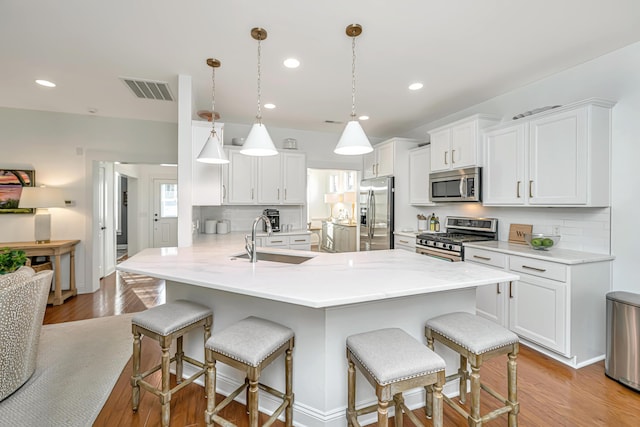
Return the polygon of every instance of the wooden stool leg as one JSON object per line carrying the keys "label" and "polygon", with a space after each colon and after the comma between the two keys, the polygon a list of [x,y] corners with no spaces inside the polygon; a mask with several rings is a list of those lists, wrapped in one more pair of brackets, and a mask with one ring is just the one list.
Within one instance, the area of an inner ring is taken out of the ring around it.
{"label": "wooden stool leg", "polygon": [[286,427],[292,427],[293,413],[292,407],[293,405],[293,397],[292,374],[292,348],[290,347],[286,350],[285,359],[285,377],[286,385],[285,390],[286,398],[288,403],[285,412],[285,423]]}
{"label": "wooden stool leg", "polygon": [[259,416],[258,405],[258,394],[259,372],[255,376],[250,374],[248,390],[248,404],[247,404],[249,415],[249,427],[258,427],[258,420]]}
{"label": "wooden stool leg", "polygon": [[207,369],[205,376],[205,390],[207,401],[207,406],[205,412],[205,422],[207,427],[211,427],[213,423],[212,417],[214,413],[216,402],[216,362],[213,358],[212,350],[208,349],[205,349],[205,357]]}
{"label": "wooden stool leg", "polygon": [[140,387],[138,383],[140,377],[141,342],[140,337],[140,332],[134,332],[133,349],[133,371],[131,380],[132,388],[132,409],[135,413],[138,409],[140,394]]}
{"label": "wooden stool leg", "polygon": [[356,383],[355,366],[353,361],[350,358],[348,361],[348,396],[347,419],[347,423],[348,427],[353,427],[352,416],[355,416],[355,405]]}
{"label": "wooden stool leg", "polygon": [[469,425],[471,427],[477,426],[480,419],[480,396],[481,388],[480,383],[480,367],[472,364],[471,367],[471,372],[470,376],[471,388],[470,416]]}
{"label": "wooden stool leg", "polygon": [[179,384],[182,382],[183,376],[183,358],[184,354],[183,349],[183,337],[179,336],[176,341],[177,342],[175,359],[176,361],[176,383]]}
{"label": "wooden stool leg", "polygon": [[395,407],[395,411],[394,422],[395,427],[402,427],[403,425],[403,415],[402,404],[404,401],[402,393],[399,393],[394,396]]}
{"label": "wooden stool leg", "polygon": [[459,383],[459,401],[464,404],[466,402],[467,386],[467,377],[468,379],[467,365],[468,361],[466,357],[460,354],[460,365],[458,371],[459,376],[460,374]]}
{"label": "wooden stool leg", "polygon": [[162,408],[162,427],[168,427],[170,423],[170,405],[171,395],[169,390],[170,382],[170,374],[169,370],[170,364],[170,356],[168,344],[163,342],[161,364],[161,373],[162,391],[160,397]]}
{"label": "wooden stool leg", "polygon": [[389,402],[387,401],[378,400],[378,411],[377,409],[378,417],[378,427],[388,427],[388,410]]}
{"label": "wooden stool leg", "polygon": [[508,355],[508,400],[512,408],[508,415],[508,427],[517,427],[517,417],[519,409],[517,398],[517,365],[516,361],[517,357],[517,353],[511,351]]}
{"label": "wooden stool leg", "polygon": [[438,379],[435,385],[432,386],[432,400],[433,426],[436,427],[443,427],[443,397],[442,390],[445,383],[445,372],[443,371],[438,373]]}
{"label": "wooden stool leg", "polygon": [[426,386],[425,389],[426,394],[426,398],[425,411],[427,419],[431,419],[433,414],[433,390],[432,386]]}

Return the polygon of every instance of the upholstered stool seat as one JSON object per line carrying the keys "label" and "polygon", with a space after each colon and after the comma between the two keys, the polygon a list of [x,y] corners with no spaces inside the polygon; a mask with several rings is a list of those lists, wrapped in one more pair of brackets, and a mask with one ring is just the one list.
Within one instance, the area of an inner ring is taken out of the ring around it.
{"label": "upholstered stool seat", "polygon": [[[467,380],[470,381],[471,394],[470,413],[445,395],[443,399],[459,413],[467,418],[469,426],[479,426],[508,412],[508,425],[512,427],[517,425],[517,416],[519,412],[519,404],[517,400],[517,368],[516,361],[519,348],[519,340],[517,335],[496,323],[475,315],[463,312],[457,312],[436,317],[428,320],[425,329],[428,346],[434,349],[434,341],[438,341],[460,354],[460,366],[457,373],[447,377],[446,381],[459,379],[460,402],[465,403],[467,390]],[[484,361],[501,354],[508,354],[507,371],[508,397],[505,398],[491,388],[480,381],[480,368]],[[480,415],[480,392],[481,388],[502,402],[503,406],[483,416]],[[466,365],[470,364],[470,373]]]}
{"label": "upholstered stool seat", "polygon": [[[262,426],[270,426],[284,410],[286,427],[292,427],[292,408],[294,397],[292,387],[292,352],[294,345],[294,331],[282,325],[265,319],[251,316],[244,319],[212,335],[205,344],[205,350],[207,369],[206,378],[207,408],[205,412],[206,425],[210,427],[214,422],[226,426],[233,426],[234,424],[220,416],[219,412],[238,396],[243,390],[247,390],[247,410],[249,414],[249,427],[258,426],[258,389],[265,391],[283,400],[281,404]],[[245,372],[245,382],[216,406],[216,361],[221,362]],[[259,382],[262,370],[282,354],[285,354],[285,392],[283,393]]]}
{"label": "upholstered stool seat", "polygon": [[[210,337],[211,327],[213,319],[212,310],[205,306],[188,301],[179,300],[174,302],[154,307],[136,314],[132,318],[132,332],[134,336],[133,348],[132,403],[133,410],[137,412],[141,387],[159,397],[162,407],[162,426],[168,426],[170,418],[170,403],[172,395],[205,373],[205,364],[183,354],[183,335],[192,330],[199,327],[204,327],[204,342]],[[141,345],[140,339],[141,335],[157,340],[162,350],[161,363],[144,373],[140,373]],[[147,376],[161,369],[161,388],[157,388],[144,380]],[[183,360],[201,369],[183,381]],[[169,370],[171,362],[175,362],[176,378],[176,386],[170,390],[170,375]],[[171,343],[176,338],[176,351],[174,357],[170,357],[169,351]]]}
{"label": "upholstered stool seat", "polygon": [[[358,416],[378,411],[378,427],[387,427],[389,402],[393,399],[395,407],[395,426],[403,426],[403,412],[417,425],[423,425],[404,403],[402,392],[419,387],[433,387],[433,401],[427,403],[427,413],[430,417],[433,410],[434,426],[442,427],[442,390],[445,380],[445,362],[441,357],[399,328],[388,328],[352,335],[346,339],[348,370],[348,393],[347,418],[348,426],[359,426]],[[355,367],[357,367],[374,388],[378,399],[378,403],[358,410],[355,406],[356,398],[356,382]]]}

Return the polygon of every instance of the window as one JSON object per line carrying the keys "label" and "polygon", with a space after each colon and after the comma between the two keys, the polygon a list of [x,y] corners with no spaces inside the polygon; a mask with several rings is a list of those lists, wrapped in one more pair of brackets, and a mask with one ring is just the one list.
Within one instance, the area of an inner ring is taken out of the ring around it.
{"label": "window", "polygon": [[163,218],[177,218],[178,214],[177,199],[177,184],[160,184],[160,216]]}

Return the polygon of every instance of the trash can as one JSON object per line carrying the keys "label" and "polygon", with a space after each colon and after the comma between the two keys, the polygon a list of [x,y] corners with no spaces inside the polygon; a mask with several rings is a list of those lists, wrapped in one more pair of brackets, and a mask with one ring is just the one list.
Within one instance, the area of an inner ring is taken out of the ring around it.
{"label": "trash can", "polygon": [[620,291],[606,293],[606,345],[605,374],[609,377],[640,392],[640,294]]}

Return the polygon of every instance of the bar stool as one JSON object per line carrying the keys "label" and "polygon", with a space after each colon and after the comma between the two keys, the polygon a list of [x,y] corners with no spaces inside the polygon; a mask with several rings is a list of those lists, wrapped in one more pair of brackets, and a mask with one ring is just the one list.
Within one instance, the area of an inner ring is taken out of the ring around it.
{"label": "bar stool", "polygon": [[[247,407],[250,427],[257,427],[259,414],[258,391],[260,389],[282,400],[281,404],[262,426],[270,426],[284,410],[286,427],[292,427],[292,407],[294,399],[292,388],[292,352],[294,345],[294,332],[290,329],[272,321],[250,316],[212,335],[205,344],[206,370],[205,383],[207,398],[207,408],[205,412],[205,425],[210,426],[215,422],[224,426],[236,425],[218,415],[220,411],[235,399],[243,390],[247,390]],[[216,406],[216,361],[218,361],[245,372],[245,382]],[[285,356],[285,394],[259,382],[262,371],[284,352]]]}
{"label": "bar stool", "polygon": [[[470,427],[479,426],[508,412],[508,426],[513,427],[517,426],[517,416],[519,412],[519,404],[517,400],[517,378],[516,361],[519,348],[519,340],[516,334],[484,318],[466,312],[457,312],[436,317],[426,321],[425,333],[429,348],[433,349],[435,340],[456,351],[460,356],[460,366],[458,372],[447,377],[446,381],[459,379],[460,402],[465,404],[467,389],[467,380],[470,380],[471,388],[470,413],[449,398],[444,395],[444,400],[460,414],[466,418]],[[508,399],[480,381],[480,369],[484,361],[503,354],[508,354],[507,371]],[[482,416],[480,414],[480,392],[481,388],[505,405]],[[470,372],[467,368],[468,362],[470,366]]]}
{"label": "bar stool", "polygon": [[[402,392],[419,387],[427,387],[434,397],[427,402],[427,415],[429,419],[433,414],[433,426],[438,427],[443,426],[443,398],[442,391],[445,381],[445,360],[399,328],[388,328],[352,335],[346,339],[348,370],[348,404],[346,414],[348,427],[359,427],[358,416],[378,411],[378,427],[388,427],[388,404],[393,398],[395,409],[395,426],[403,426],[403,412],[407,415],[416,426],[423,425],[405,404]],[[356,379],[355,368],[356,366],[374,388],[378,399],[378,403],[362,408],[356,408]]]}
{"label": "bar stool", "polygon": [[[136,314],[132,317],[133,349],[133,374],[131,378],[132,392],[132,407],[134,412],[138,410],[141,387],[159,397],[162,407],[162,427],[170,426],[170,403],[172,395],[205,373],[204,364],[183,354],[183,336],[188,332],[199,327],[204,327],[204,341],[210,337],[213,318],[212,310],[205,306],[188,301],[178,300],[177,301],[157,306]],[[162,355],[160,364],[143,373],[140,373],[141,345],[141,335],[157,340],[162,350]],[[182,376],[183,369],[183,360],[201,369],[183,382]],[[161,369],[161,388],[157,388],[143,379]],[[170,375],[169,370],[171,362],[175,362],[177,385],[170,390]],[[173,339],[176,339],[176,351],[174,357],[170,357],[169,349]]]}

